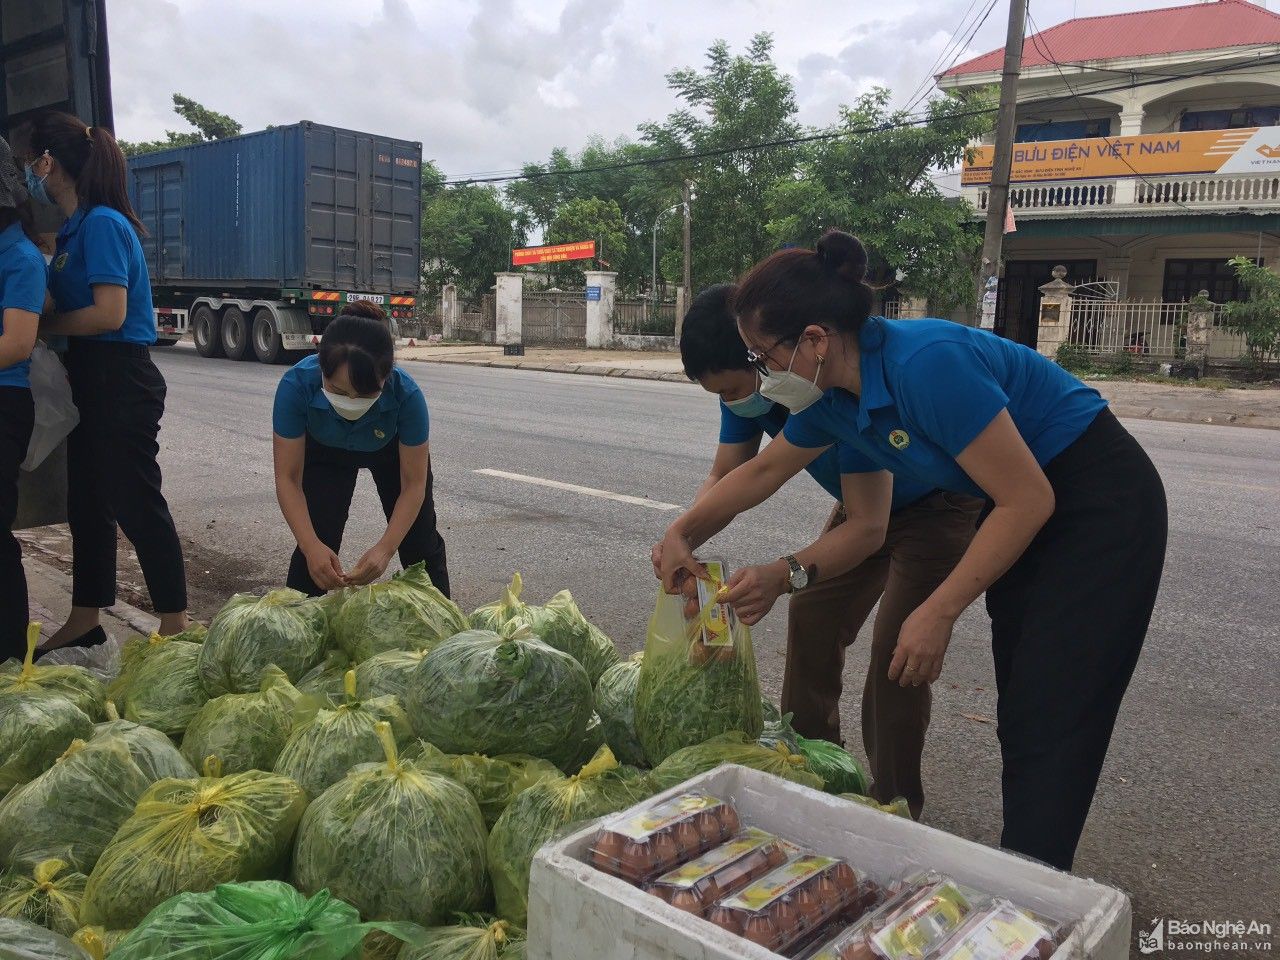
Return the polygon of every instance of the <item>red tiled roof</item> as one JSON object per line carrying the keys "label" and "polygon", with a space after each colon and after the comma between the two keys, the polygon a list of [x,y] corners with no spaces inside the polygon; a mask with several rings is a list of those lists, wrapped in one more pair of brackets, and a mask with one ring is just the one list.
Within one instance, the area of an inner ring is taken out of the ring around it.
{"label": "red tiled roof", "polygon": [[[1023,69],[1049,65],[1046,52],[1059,62],[1097,61],[1180,52],[1206,50],[1263,44],[1280,44],[1280,16],[1246,0],[1217,0],[1213,2],[1070,20],[1040,32],[1042,52],[1028,36],[1023,51]],[[955,76],[1000,71],[1004,54],[1001,48],[950,68],[940,76]]]}

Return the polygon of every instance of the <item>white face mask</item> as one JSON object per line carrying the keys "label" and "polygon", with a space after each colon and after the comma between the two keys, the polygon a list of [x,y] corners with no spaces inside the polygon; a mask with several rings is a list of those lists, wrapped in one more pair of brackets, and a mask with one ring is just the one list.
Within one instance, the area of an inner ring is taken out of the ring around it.
{"label": "white face mask", "polygon": [[800,344],[797,343],[786,371],[778,372],[770,371],[761,377],[760,395],[787,408],[793,413],[799,413],[819,400],[823,395],[823,390],[816,386],[816,380],[821,369],[820,363],[812,381],[807,380],[791,370]]}
{"label": "white face mask", "polygon": [[354,398],[332,392],[322,388],[322,392],[335,411],[346,420],[353,421],[360,419],[377,401],[380,395],[366,398]]}

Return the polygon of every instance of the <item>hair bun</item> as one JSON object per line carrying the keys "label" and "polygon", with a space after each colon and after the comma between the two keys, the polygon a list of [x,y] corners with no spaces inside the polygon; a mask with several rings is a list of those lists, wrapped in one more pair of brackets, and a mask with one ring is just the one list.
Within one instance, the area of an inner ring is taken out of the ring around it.
{"label": "hair bun", "polygon": [[816,253],[824,265],[852,283],[861,283],[865,279],[868,263],[867,251],[861,241],[856,237],[846,232],[831,229],[823,235],[816,245]]}
{"label": "hair bun", "polygon": [[386,312],[377,305],[367,301],[354,301],[344,304],[339,315],[359,316],[380,321],[386,321]]}

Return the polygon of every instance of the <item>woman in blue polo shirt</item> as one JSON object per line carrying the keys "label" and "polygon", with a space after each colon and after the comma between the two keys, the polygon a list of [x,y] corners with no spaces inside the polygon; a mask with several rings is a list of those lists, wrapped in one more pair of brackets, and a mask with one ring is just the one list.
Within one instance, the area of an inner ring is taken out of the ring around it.
{"label": "woman in blue polo shirt", "polygon": [[[429,418],[424,396],[412,377],[394,365],[394,343],[383,311],[370,303],[348,303],[323,333],[317,354],[305,358],[283,375],[276,392],[273,417],[275,482],[279,506],[297,542],[286,585],[315,596],[344,586],[372,583],[384,573],[392,555],[398,552],[402,567],[423,561],[434,585],[446,596],[450,594],[445,544],[437,529],[429,455]],[[370,470],[388,522],[383,536],[346,572],[338,556],[358,474],[361,468]]]}
{"label": "woman in blue polo shirt", "polygon": [[663,543],[664,580],[670,590],[685,572],[698,572],[690,550],[738,513],[768,498],[787,479],[834,442],[858,448],[863,458],[862,493],[869,498],[899,477],[988,499],[989,513],[955,570],[904,623],[889,674],[904,684],[933,683],[940,673],[954,621],[985,590],[991,618],[1003,766],[1004,846],[1069,870],[1123,697],[1139,656],[1161,579],[1167,534],[1164,486],[1150,460],[1094,391],[1036,352],[978,330],[943,321],[893,321],[868,317],[872,296],[864,281],[867,254],[856,237],[832,231],[812,250],[793,249],[777,253],[748,273],[734,301],[741,331],[766,380],[762,393],[792,409],[782,441],[729,476],[674,524]]}
{"label": "woman in blue polo shirt", "polygon": [[41,254],[24,231],[28,219],[27,194],[7,142],[0,137],[0,660],[23,657],[29,606],[20,546],[11,530],[17,511],[19,466],[25,459],[34,424],[34,405],[27,375],[45,297],[45,264]]}
{"label": "woman in blue polo shirt", "polygon": [[142,227],[127,198],[125,158],[110,132],[63,113],[48,113],[35,120],[30,141],[32,158],[26,167],[27,186],[34,201],[58,206],[68,219],[60,231],[47,280],[55,311],[41,322],[41,333],[69,336],[66,368],[81,421],[68,438],[68,518],[73,541],[72,612],[45,649],[69,645],[90,646],[108,639],[99,624],[100,609],[115,603],[117,524],[134,546],[163,634],[175,634],[186,628],[186,580],[180,542],[162,488],[157,438],[165,403],[166,383],[148,354],[156,335],[150,285],[139,236]]}

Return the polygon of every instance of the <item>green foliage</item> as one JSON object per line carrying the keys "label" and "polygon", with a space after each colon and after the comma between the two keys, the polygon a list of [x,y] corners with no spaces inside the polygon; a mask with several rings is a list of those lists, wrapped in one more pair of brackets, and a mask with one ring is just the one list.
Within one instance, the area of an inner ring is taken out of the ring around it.
{"label": "green foliage", "polygon": [[[596,240],[596,262],[601,268],[609,269],[615,257],[620,260],[625,258],[628,239],[626,226],[621,209],[616,200],[591,197],[568,200],[557,209],[546,235],[546,243],[556,244],[590,240]],[[582,286],[585,282],[583,265],[592,261],[570,261],[552,265],[550,273],[554,286]]]}
{"label": "green foliage", "polygon": [[1082,346],[1066,343],[1061,343],[1058,348],[1055,357],[1056,361],[1063,369],[1076,374],[1084,374],[1094,371],[1093,357]]}
{"label": "green foliage", "polygon": [[1095,362],[1095,371],[1109,375],[1127,376],[1133,373],[1136,367],[1134,355],[1127,351],[1120,350],[1098,357]]}
{"label": "green foliage", "polygon": [[445,284],[456,283],[462,302],[475,302],[494,285],[494,272],[510,269],[510,250],[525,245],[526,221],[494,188],[482,185],[446,186],[443,174],[434,163],[424,160],[422,172],[422,279],[429,296],[437,296]]}
{"label": "green foliage", "polygon": [[192,145],[214,140],[237,136],[242,133],[242,125],[227,115],[209,109],[197,102],[175,92],[172,97],[175,113],[197,130],[180,132],[167,131],[164,140],[136,142],[120,141],[120,145],[126,156],[136,156],[176,147]]}
{"label": "green foliage", "polygon": [[1270,269],[1260,265],[1247,257],[1239,256],[1229,261],[1246,292],[1246,300],[1225,304],[1220,327],[1245,338],[1249,359],[1255,364],[1260,364],[1280,349],[1280,277]]}

